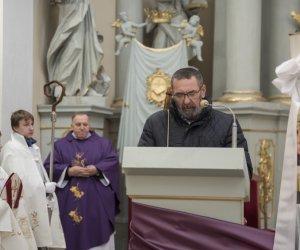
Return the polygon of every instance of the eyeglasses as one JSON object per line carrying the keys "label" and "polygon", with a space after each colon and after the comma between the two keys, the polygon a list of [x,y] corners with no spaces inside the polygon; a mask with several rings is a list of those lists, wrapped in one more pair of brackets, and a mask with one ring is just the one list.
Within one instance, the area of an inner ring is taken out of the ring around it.
{"label": "eyeglasses", "polygon": [[187,92],[188,93],[176,93],[172,96],[175,98],[179,100],[180,99],[184,99],[185,96],[189,98],[193,98],[196,94],[200,92],[201,89],[200,89],[197,91],[195,90]]}

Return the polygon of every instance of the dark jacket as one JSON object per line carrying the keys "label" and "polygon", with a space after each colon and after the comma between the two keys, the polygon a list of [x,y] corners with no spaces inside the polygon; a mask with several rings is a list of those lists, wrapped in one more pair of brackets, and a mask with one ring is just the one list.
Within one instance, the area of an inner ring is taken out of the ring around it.
{"label": "dark jacket", "polygon": [[[211,106],[204,108],[198,118],[193,122],[189,124],[181,118],[175,106],[170,106],[169,135],[169,147],[232,147],[232,128],[233,118],[231,114],[227,114],[211,108]],[[155,113],[150,116],[145,123],[143,131],[138,144],[140,146],[153,146],[162,147],[167,146],[168,117],[166,109]],[[237,120],[237,147],[243,147],[245,151],[245,155],[250,179],[253,173],[252,165],[248,150],[247,142],[241,128]]]}

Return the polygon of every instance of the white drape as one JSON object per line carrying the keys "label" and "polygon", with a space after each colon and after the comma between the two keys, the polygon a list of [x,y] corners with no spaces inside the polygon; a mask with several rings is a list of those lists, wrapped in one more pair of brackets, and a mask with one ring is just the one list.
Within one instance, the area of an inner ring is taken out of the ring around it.
{"label": "white drape", "polygon": [[296,187],[297,179],[297,115],[299,110],[300,104],[300,54],[297,58],[288,60],[277,67],[276,72],[278,78],[273,81],[273,84],[284,94],[291,96],[291,104],[288,122],[285,147],[283,166],[279,201],[274,244],[274,250],[280,250],[285,249],[290,250],[295,249],[296,216],[296,197],[297,185]]}
{"label": "white drape", "polygon": [[151,75],[158,68],[162,71],[172,76],[173,73],[180,68],[188,66],[187,51],[185,43],[181,42],[171,47],[163,49],[155,49],[144,46],[135,39],[131,42],[130,49],[131,49],[128,64],[127,77],[125,82],[124,101],[125,105],[122,109],[118,141],[118,148],[120,152],[120,158],[122,161],[122,151],[125,146],[137,146],[138,141],[143,129],[144,124],[148,116],[161,109],[155,104],[150,104],[147,99],[147,77]]}

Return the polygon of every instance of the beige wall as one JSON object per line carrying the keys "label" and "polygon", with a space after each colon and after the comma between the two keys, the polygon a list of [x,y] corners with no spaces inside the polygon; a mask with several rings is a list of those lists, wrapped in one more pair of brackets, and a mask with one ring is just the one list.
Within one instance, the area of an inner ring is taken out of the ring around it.
{"label": "beige wall", "polygon": [[116,58],[114,54],[115,48],[115,30],[112,26],[112,22],[116,19],[116,0],[91,0],[92,4],[96,26],[97,31],[105,38],[101,45],[104,53],[103,64],[105,70],[111,78],[111,85],[108,94],[107,102],[107,106],[111,105],[115,97],[115,86],[116,82],[115,77],[115,64]]}
{"label": "beige wall", "polygon": [[[51,6],[48,1],[35,0],[33,8],[34,15],[34,19],[33,26],[34,24],[33,41],[33,97],[34,97],[32,101],[34,117],[38,118],[39,116],[37,112],[37,105],[40,104],[50,103],[51,102],[43,93],[43,86],[47,83],[48,79],[46,61],[47,51],[52,37],[55,31],[57,24],[58,10],[58,6]],[[40,132],[39,134],[40,123],[39,119],[36,119],[35,124],[35,136],[38,141],[40,141]],[[49,126],[51,125],[50,120],[50,113],[49,116]]]}

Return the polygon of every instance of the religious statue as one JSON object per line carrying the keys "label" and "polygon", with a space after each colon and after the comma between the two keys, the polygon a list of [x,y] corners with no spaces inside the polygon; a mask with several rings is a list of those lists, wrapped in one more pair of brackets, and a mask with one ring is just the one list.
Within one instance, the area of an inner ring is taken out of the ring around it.
{"label": "religious statue", "polygon": [[143,27],[147,24],[145,23],[141,23],[139,24],[129,20],[128,16],[127,16],[126,12],[121,12],[120,14],[120,18],[113,22],[112,26],[116,28],[119,28],[119,33],[115,36],[118,46],[117,44],[117,49],[115,53],[115,55],[119,55],[123,47],[129,44],[133,38],[135,38],[137,30],[137,28]]}
{"label": "religious statue", "polygon": [[87,96],[106,96],[109,88],[110,86],[111,79],[110,77],[105,71],[103,66],[101,66],[96,76],[96,80],[92,82],[88,91],[87,92]]}
{"label": "religious statue", "polygon": [[146,10],[147,19],[147,23],[146,32],[149,33],[154,30],[154,39],[151,47],[158,48],[164,48],[169,47],[177,43],[181,40],[180,34],[176,30],[176,28],[172,27],[169,23],[179,23],[185,19],[188,19],[183,9],[182,0],[156,0],[156,6],[155,10],[149,11],[151,10]]}
{"label": "religious statue", "polygon": [[173,23],[170,24],[174,27],[178,28],[180,33],[182,34],[182,38],[186,40],[186,42],[187,46],[192,48],[193,50],[193,55],[196,55],[199,61],[203,61],[202,56],[201,50],[203,43],[200,38],[204,36],[204,33],[202,25],[200,25],[200,17],[196,15],[191,16],[188,23],[185,19],[182,23],[179,24]]}
{"label": "religious statue", "polygon": [[176,30],[177,29],[170,24],[173,23],[180,23],[184,20],[186,20],[191,16],[199,13],[200,8],[207,8],[208,5],[206,0],[156,0],[154,4],[155,4],[155,9],[150,10],[145,8],[147,19],[146,33],[154,32],[154,37],[152,45],[153,48],[164,48],[172,46],[181,41],[181,37]]}
{"label": "religious statue", "polygon": [[[77,1],[63,1],[59,6],[60,10],[59,15],[60,22],[48,49],[47,58],[47,64],[49,81],[55,80],[63,84],[65,88],[65,92],[66,96],[74,96],[105,95],[111,79],[104,72],[102,64],[103,53],[99,39],[99,36],[96,31],[90,2],[85,0],[79,0]],[[59,97],[61,93],[61,87],[57,85],[52,91],[55,98]]]}

